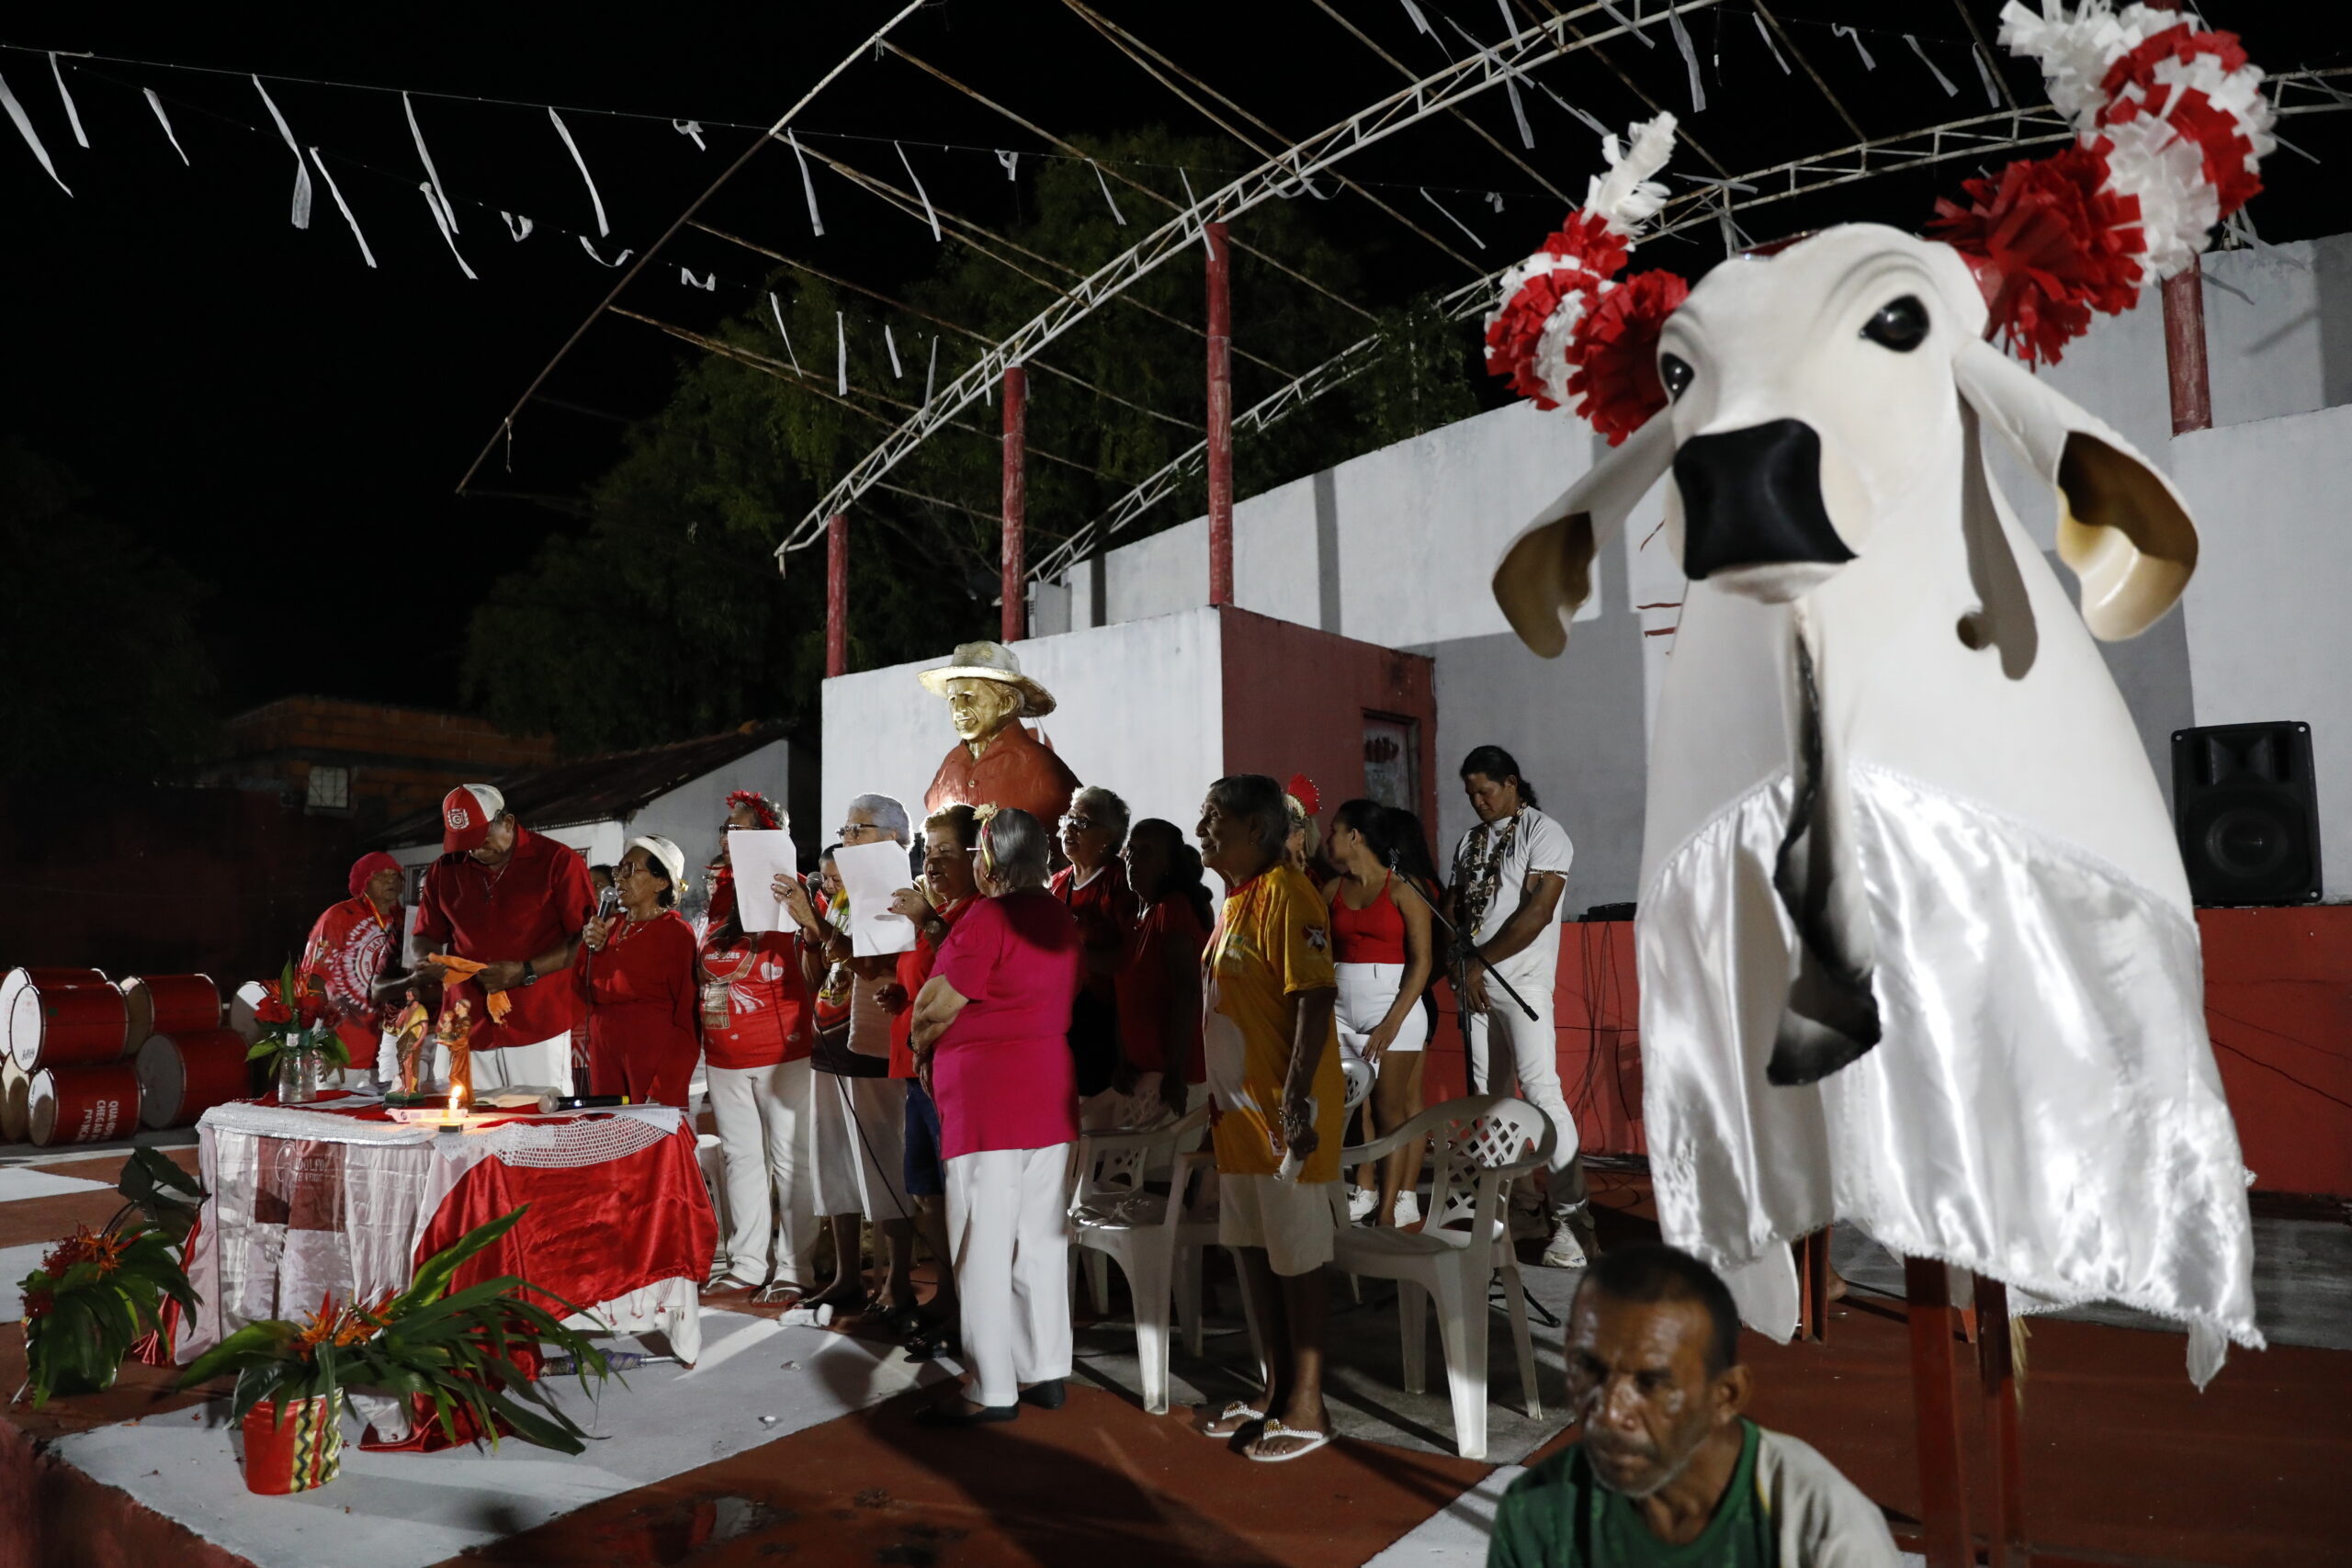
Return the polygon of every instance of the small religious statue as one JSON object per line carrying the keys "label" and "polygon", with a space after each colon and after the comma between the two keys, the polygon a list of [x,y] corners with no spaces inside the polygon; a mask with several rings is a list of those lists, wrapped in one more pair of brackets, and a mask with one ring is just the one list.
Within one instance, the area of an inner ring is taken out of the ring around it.
{"label": "small religious statue", "polygon": [[423,1095],[428,1047],[431,1042],[431,1018],[413,989],[407,992],[406,1006],[394,1023],[395,1079],[392,1099],[398,1100],[413,1100]]}
{"label": "small religious statue", "polygon": [[452,1110],[469,1111],[473,1103],[469,1041],[474,1029],[470,1000],[458,996],[446,1003],[434,1032],[434,1042],[447,1049],[449,1062],[449,1100]]}
{"label": "small religious statue", "polygon": [[934,812],[952,805],[991,805],[1025,810],[1050,828],[1060,819],[1080,781],[1052,750],[1018,720],[1053,713],[1056,700],[1040,683],[1022,672],[1013,651],[998,642],[979,641],[958,646],[948,666],[920,672],[924,688],[946,698],[958,741],[941,764],[925,795],[925,810]]}

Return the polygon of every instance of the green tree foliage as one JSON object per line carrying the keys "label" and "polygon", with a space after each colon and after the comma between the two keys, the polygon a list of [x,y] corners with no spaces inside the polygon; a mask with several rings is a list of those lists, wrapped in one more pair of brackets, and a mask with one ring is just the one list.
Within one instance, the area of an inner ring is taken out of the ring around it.
{"label": "green tree foliage", "polygon": [[191,618],[203,592],[186,571],[141,545],[130,532],[86,513],[87,493],[64,472],[13,440],[0,443],[0,551],[11,586],[7,609],[0,617],[0,781],[71,776],[78,781],[150,778],[199,754],[210,738],[214,675]]}
{"label": "green tree foliage", "polygon": [[[632,432],[625,457],[588,494],[588,527],[548,544],[527,569],[498,582],[470,627],[464,667],[468,695],[510,733],[551,730],[569,751],[616,749],[714,731],[752,717],[812,716],[823,660],[823,550],[796,553],[780,577],[770,552],[830,485],[921,404],[935,341],[940,385],[1168,214],[1141,192],[1114,186],[1127,225],[1114,220],[1092,167],[1073,159],[1023,165],[1024,217],[996,240],[938,245],[934,270],[902,286],[903,310],[786,267],[770,278],[791,337],[787,347],[765,302],[717,328],[718,348],[686,364],[669,406]],[[1234,367],[1238,410],[1375,333],[1383,344],[1351,382],[1236,445],[1236,489],[1245,496],[1476,412],[1471,325],[1446,321],[1425,303],[1380,300],[1363,265],[1318,233],[1313,199],[1263,205],[1234,227]],[[1165,264],[1056,342],[1028,376],[1028,521],[1032,561],[1102,513],[1130,488],[1200,441],[1206,413],[1201,265]],[[889,474],[852,514],[852,667],[935,656],[997,626],[1001,414],[992,400],[968,407]],[[1220,179],[1216,149],[1153,130],[1099,143],[1094,154],[1172,199]],[[1115,543],[1199,514],[1206,502],[1197,473]],[[849,397],[835,395],[836,313],[847,324]],[[882,333],[887,323],[899,349],[895,372]]]}

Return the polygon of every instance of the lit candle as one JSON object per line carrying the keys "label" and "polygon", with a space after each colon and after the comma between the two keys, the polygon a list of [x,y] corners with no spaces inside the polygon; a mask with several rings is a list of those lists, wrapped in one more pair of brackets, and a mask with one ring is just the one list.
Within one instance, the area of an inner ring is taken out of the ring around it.
{"label": "lit candle", "polygon": [[466,1115],[460,1106],[460,1089],[454,1084],[449,1095],[444,1121],[446,1125],[462,1125],[466,1120]]}

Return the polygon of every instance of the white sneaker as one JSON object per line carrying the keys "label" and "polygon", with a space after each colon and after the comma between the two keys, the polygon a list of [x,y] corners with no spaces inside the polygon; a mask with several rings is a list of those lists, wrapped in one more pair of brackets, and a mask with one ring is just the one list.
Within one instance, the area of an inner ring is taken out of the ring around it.
{"label": "white sneaker", "polygon": [[1359,1187],[1353,1190],[1349,1203],[1351,1223],[1363,1224],[1367,1220],[1377,1207],[1378,1196],[1376,1190]]}
{"label": "white sneaker", "polygon": [[1545,1267],[1566,1269],[1586,1268],[1588,1260],[1584,1250],[1570,1229],[1564,1223],[1555,1229],[1542,1254],[1541,1262]]}
{"label": "white sneaker", "polygon": [[1395,1207],[1394,1224],[1400,1229],[1419,1223],[1421,1217],[1417,1192],[1404,1191],[1398,1194]]}

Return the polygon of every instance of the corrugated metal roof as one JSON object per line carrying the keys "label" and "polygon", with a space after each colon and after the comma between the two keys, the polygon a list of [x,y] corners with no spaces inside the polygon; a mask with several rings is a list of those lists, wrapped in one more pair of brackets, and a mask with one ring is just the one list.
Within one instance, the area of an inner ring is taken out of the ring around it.
{"label": "corrugated metal roof", "polygon": [[[492,779],[522,824],[536,829],[553,829],[628,817],[662,795],[794,733],[791,725],[763,722],[717,735],[635,750],[588,758]],[[407,817],[389,825],[383,838],[388,846],[416,845],[438,839],[440,825],[437,810]]]}

